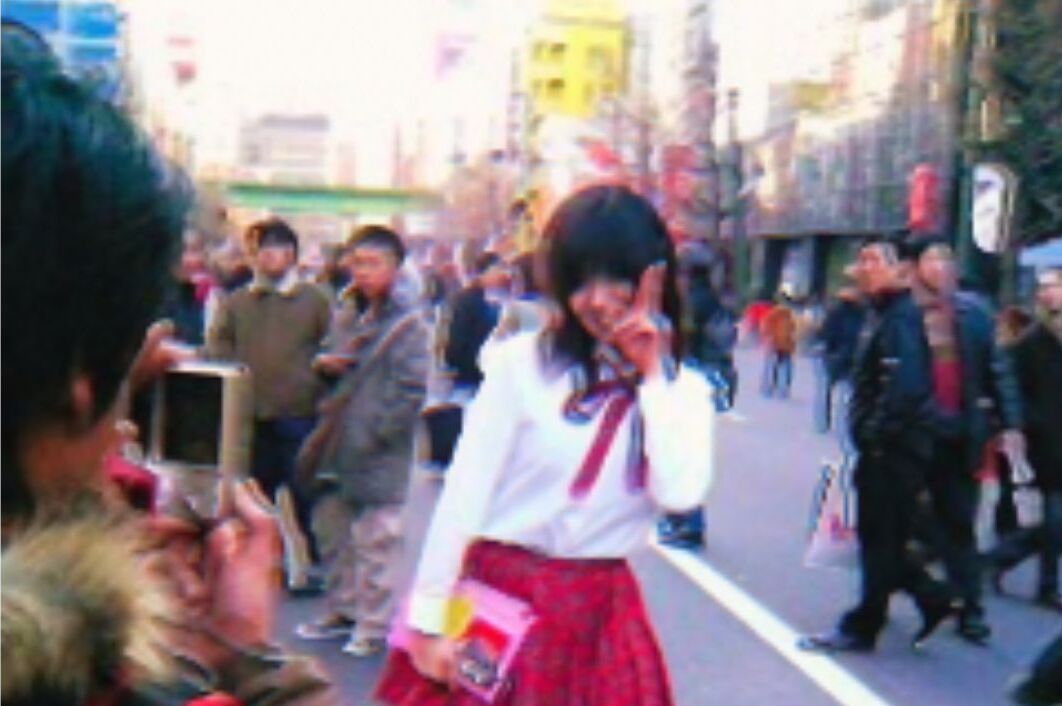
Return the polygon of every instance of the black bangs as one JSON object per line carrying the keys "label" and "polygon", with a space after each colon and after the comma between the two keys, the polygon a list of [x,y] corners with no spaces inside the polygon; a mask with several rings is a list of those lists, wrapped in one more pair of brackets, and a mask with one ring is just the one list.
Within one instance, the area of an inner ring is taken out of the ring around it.
{"label": "black bangs", "polygon": [[601,275],[637,284],[642,272],[652,263],[671,260],[671,248],[665,227],[650,204],[626,188],[617,186],[595,186],[578,192],[558,207],[545,228],[544,238],[549,244],[550,276],[554,292],[558,299],[566,298],[590,278]]}
{"label": "black bangs", "polygon": [[595,342],[591,335],[581,327],[569,304],[569,297],[591,278],[600,276],[626,281],[637,287],[642,274],[649,266],[659,262],[666,264],[662,312],[671,322],[674,332],[673,353],[676,360],[681,360],[683,348],[681,332],[681,306],[677,287],[675,251],[664,224],[650,203],[626,187],[605,185],[590,187],[577,192],[560,204],[547,223],[543,236],[549,291],[563,314],[563,320],[554,334],[554,350],[564,361],[582,366],[592,379],[596,373],[592,359]]}

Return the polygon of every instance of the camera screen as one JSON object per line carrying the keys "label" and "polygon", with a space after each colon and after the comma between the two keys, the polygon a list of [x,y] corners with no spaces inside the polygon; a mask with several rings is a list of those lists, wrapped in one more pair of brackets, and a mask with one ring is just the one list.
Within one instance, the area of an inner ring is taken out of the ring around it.
{"label": "camera screen", "polygon": [[162,451],[164,459],[191,464],[217,465],[219,461],[219,448],[221,432],[222,398],[222,377],[181,373],[169,373],[165,379],[164,396],[165,408],[162,435]]}

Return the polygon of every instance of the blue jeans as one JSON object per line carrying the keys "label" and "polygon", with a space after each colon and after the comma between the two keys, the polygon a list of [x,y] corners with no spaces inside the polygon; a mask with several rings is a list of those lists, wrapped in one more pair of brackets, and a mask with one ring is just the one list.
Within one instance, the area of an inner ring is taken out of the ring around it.
{"label": "blue jeans", "polygon": [[762,385],[762,391],[765,397],[777,396],[781,398],[788,398],[793,375],[793,367],[792,354],[769,350],[765,357]]}

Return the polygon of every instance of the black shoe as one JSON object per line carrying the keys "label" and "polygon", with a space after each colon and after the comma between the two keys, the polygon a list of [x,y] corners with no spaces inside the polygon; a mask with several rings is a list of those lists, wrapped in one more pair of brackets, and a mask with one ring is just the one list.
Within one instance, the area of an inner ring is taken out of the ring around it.
{"label": "black shoe", "polygon": [[330,613],[319,618],[306,622],[298,624],[295,629],[296,637],[307,640],[328,640],[351,637],[356,625],[355,621],[337,613]]}
{"label": "black shoe", "polygon": [[1058,693],[1047,685],[1043,684],[1033,676],[1022,676],[1012,682],[1008,689],[1010,697],[1013,701],[1024,706],[1050,706],[1058,703]]}
{"label": "black shoe", "polygon": [[674,548],[691,550],[704,547],[704,535],[700,532],[674,532],[665,535],[661,533],[659,540],[661,544]]}
{"label": "black shoe", "polygon": [[954,603],[946,602],[927,609],[922,609],[922,626],[912,639],[912,648],[921,649],[927,640],[945,620],[951,617],[958,615],[960,607]]}
{"label": "black shoe", "polygon": [[1062,612],[1062,597],[1057,591],[1051,590],[1040,590],[1035,600],[1035,604],[1041,607],[1056,611],[1057,612]]}
{"label": "black shoe", "polygon": [[289,596],[296,598],[315,597],[324,594],[326,589],[325,581],[318,576],[309,575],[303,583],[288,587],[287,590]]}
{"label": "black shoe", "polygon": [[665,517],[659,522],[657,528],[658,539],[661,545],[682,549],[698,549],[704,546],[704,540],[703,521],[699,515],[695,515],[693,520],[683,516]]}
{"label": "black shoe", "polygon": [[991,635],[991,630],[983,615],[980,611],[964,611],[959,617],[958,634],[965,640],[974,644],[981,645],[986,645]]}
{"label": "black shoe", "polygon": [[805,651],[830,653],[835,652],[872,652],[875,647],[874,640],[849,634],[841,631],[836,631],[831,633],[804,636],[799,639],[797,643],[798,648]]}

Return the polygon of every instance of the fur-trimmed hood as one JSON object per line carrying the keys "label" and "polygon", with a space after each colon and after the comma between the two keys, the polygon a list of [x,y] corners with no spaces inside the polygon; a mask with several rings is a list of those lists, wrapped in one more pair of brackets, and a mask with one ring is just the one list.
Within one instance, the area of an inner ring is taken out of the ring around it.
{"label": "fur-trimmed hood", "polygon": [[4,704],[19,703],[80,704],[115,687],[120,682],[164,679],[170,672],[168,655],[163,648],[162,619],[168,613],[164,590],[144,571],[136,552],[136,529],[112,520],[79,518],[29,527],[8,540],[2,555],[2,689],[0,695]]}

